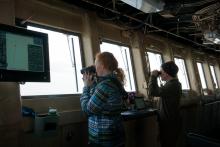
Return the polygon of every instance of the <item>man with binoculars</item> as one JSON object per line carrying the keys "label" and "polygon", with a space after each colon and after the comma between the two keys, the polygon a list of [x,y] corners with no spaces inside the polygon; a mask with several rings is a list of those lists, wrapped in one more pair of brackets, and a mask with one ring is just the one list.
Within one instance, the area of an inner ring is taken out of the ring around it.
{"label": "man with binoculars", "polygon": [[[176,147],[176,145],[179,133],[180,132],[181,120],[179,112],[180,106],[180,100],[182,91],[181,84],[178,79],[177,77],[178,69],[177,65],[172,61],[167,61],[169,62],[164,63],[161,65],[161,69],[160,71],[156,70],[152,71],[149,84],[149,95],[152,96],[160,97],[161,98],[160,103],[159,115],[158,116],[160,135],[160,139],[161,147]],[[166,82],[164,86],[159,87],[157,82],[157,78],[160,76],[162,80]]]}

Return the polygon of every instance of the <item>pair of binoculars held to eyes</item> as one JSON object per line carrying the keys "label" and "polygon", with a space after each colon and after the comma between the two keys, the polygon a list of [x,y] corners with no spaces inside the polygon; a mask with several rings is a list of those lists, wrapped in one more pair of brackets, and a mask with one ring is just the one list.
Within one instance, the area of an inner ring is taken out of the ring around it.
{"label": "pair of binoculars held to eyes", "polygon": [[96,73],[96,69],[94,65],[90,66],[89,66],[81,69],[81,74],[87,73],[91,74],[95,74]]}
{"label": "pair of binoculars held to eyes", "polygon": [[157,70],[157,73],[155,73],[156,75],[155,76],[159,77],[162,73],[162,72]]}

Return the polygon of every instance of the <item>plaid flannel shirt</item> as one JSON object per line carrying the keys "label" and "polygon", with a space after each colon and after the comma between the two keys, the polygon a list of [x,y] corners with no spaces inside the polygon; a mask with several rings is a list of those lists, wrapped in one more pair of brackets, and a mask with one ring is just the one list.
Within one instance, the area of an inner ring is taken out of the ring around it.
{"label": "plaid flannel shirt", "polygon": [[122,144],[124,143],[124,129],[122,123],[121,115],[120,115],[122,108],[122,95],[121,91],[117,85],[110,79],[113,78],[117,78],[112,74],[105,77],[99,78],[99,82],[97,84],[90,87],[84,87],[83,89],[83,93],[80,98],[82,110],[88,115],[89,140],[94,143],[107,147],[110,147]]}

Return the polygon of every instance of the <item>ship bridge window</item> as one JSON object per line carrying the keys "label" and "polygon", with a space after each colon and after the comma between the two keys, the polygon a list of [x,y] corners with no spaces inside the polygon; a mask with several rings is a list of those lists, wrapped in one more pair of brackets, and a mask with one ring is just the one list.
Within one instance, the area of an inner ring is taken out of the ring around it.
{"label": "ship bridge window", "polygon": [[28,82],[23,85],[20,85],[20,91],[22,96],[45,95],[53,95],[68,94],[72,94],[81,93],[82,88],[83,86],[82,79],[82,75],[80,74],[80,70],[82,67],[80,48],[80,40],[79,36],[72,33],[63,33],[46,29],[33,26],[28,26],[27,29],[28,29],[41,32],[46,33],[48,34],[50,63],[50,72],[51,80],[49,83],[33,82]]}
{"label": "ship bridge window", "polygon": [[174,62],[175,62],[179,69],[178,74],[178,78],[180,82],[182,85],[182,89],[184,90],[188,90],[190,89],[188,76],[187,73],[184,59],[178,58],[174,58]]}
{"label": "ship bridge window", "polygon": [[214,88],[218,88],[217,78],[216,77],[215,70],[213,65],[208,66],[210,67],[210,69],[211,75],[213,80]]}
{"label": "ship bridge window", "polygon": [[[157,53],[151,52],[148,51],[146,56],[144,57],[146,57],[146,61],[149,62],[150,66],[150,72],[154,71],[152,70],[158,70],[159,72],[160,68],[160,67],[162,63],[162,58],[161,54]],[[159,85],[164,84],[163,80],[162,82],[160,78],[158,78],[158,85],[161,86]]]}
{"label": "ship bridge window", "polygon": [[148,52],[147,53],[150,65],[150,71],[156,70],[160,70],[160,67],[162,63],[162,59],[161,54],[158,53]]}
{"label": "ship bridge window", "polygon": [[127,91],[136,91],[135,86],[135,84],[134,79],[132,66],[131,61],[131,57],[129,48],[126,46],[121,45],[117,44],[114,44],[106,42],[102,42],[100,45],[100,48],[101,52],[110,52],[114,55],[117,60],[119,64],[119,67],[123,69],[125,73],[126,83],[125,81],[125,86],[124,86]]}
{"label": "ship bridge window", "polygon": [[206,81],[203,68],[202,63],[198,62],[197,61],[197,66],[198,70],[201,83],[202,87],[202,89],[206,89],[207,87]]}

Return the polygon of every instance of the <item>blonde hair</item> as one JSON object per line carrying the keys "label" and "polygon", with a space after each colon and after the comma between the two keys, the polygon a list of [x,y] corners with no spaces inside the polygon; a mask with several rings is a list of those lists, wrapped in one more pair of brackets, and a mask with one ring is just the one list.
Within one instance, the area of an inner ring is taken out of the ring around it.
{"label": "blonde hair", "polygon": [[125,75],[123,69],[119,68],[118,67],[118,62],[112,53],[108,52],[101,52],[103,53],[99,53],[96,55],[96,59],[103,64],[104,67],[115,74],[116,74],[117,77],[120,82],[124,85],[125,83]]}

